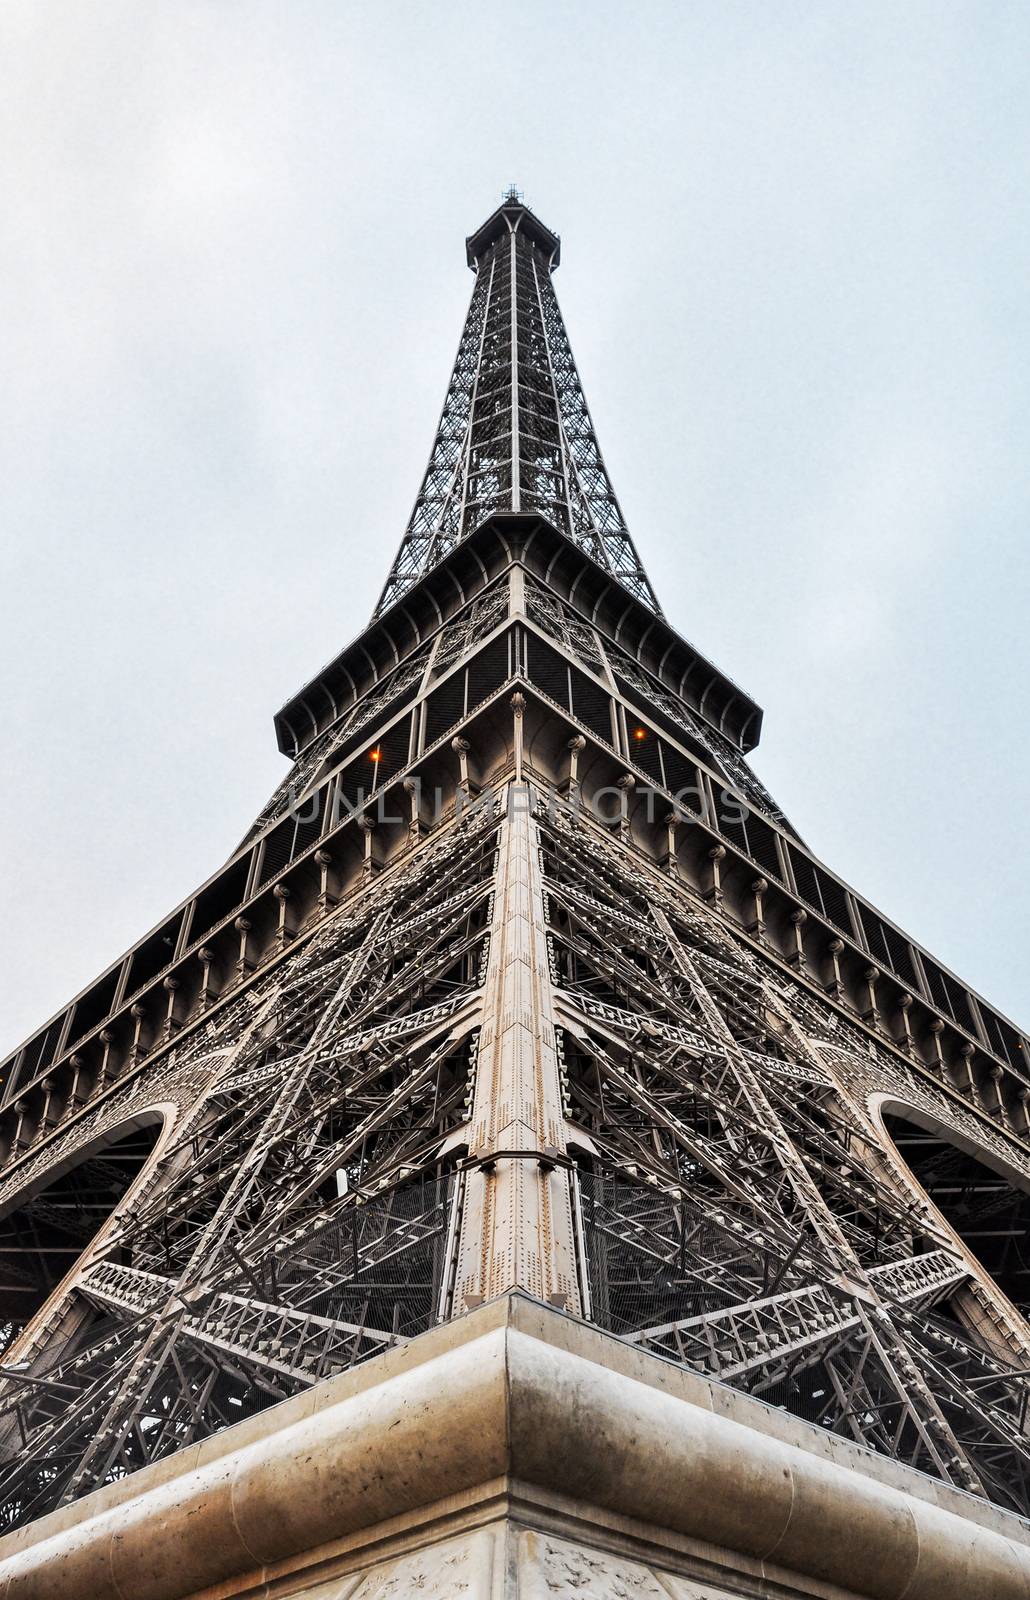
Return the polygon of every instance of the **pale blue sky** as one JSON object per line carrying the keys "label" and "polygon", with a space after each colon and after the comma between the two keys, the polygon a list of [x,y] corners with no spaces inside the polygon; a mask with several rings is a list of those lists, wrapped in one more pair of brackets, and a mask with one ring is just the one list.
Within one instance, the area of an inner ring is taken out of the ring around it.
{"label": "pale blue sky", "polygon": [[564,242],[557,287],[606,457],[639,549],[671,620],[767,708],[757,768],[815,851],[1020,1023],[1030,1023],[1026,822],[1030,767],[1025,728],[1030,320],[1030,8],[1004,0],[868,3],[349,3],[339,0],[5,0],[0,10],[0,618],[4,781],[0,795],[6,914],[0,921],[0,1047],[14,1045],[225,859],[282,772],[270,727],[273,709],[367,621],[419,483],[470,289],[461,244],[513,179]]}

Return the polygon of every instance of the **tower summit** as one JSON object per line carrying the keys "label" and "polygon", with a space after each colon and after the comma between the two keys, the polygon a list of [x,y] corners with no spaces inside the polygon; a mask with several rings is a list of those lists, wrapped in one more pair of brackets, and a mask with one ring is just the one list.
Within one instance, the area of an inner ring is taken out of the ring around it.
{"label": "tower summit", "polygon": [[492,515],[502,512],[541,514],[654,610],[660,610],[629,534],[601,454],[552,283],[560,257],[560,240],[522,202],[513,187],[500,206],[466,242],[466,258],[476,280],[428,467],[403,540],[376,610],[379,616],[452,548]]}
{"label": "tower summit", "polygon": [[1030,1046],[1022,1033],[812,854],[750,767],[762,711],[662,615],[609,480],[553,288],[560,241],[513,192],[465,243],[474,286],[428,469],[369,627],[281,707],[275,729],[290,769],[226,864],[2,1064],[0,1118],[0,1492],[2,1600],[184,1600],[188,1596],[628,1597],[721,1600],[741,1594],[1014,1600],[1030,1587]]}

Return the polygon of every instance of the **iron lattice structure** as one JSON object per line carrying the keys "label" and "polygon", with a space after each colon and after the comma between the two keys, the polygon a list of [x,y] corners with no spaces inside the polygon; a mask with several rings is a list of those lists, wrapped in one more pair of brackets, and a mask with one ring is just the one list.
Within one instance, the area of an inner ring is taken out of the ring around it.
{"label": "iron lattice structure", "polygon": [[536,511],[546,517],[656,611],[659,607],[631,539],[604,464],[551,279],[560,257],[559,241],[511,192],[498,212],[467,242],[467,256],[476,280],[425,477],[375,615],[380,615],[451,549],[492,514],[501,511]]}
{"label": "iron lattice structure", "polygon": [[514,1287],[1008,1508],[1029,1511],[1030,1061],[1024,1036],[811,855],[749,766],[760,710],[663,621],[630,543],[595,444],[551,284],[558,242],[512,197],[468,244],[477,284],[429,473],[381,606],[368,630],[283,708],[276,723],[292,769],[228,863],[3,1065],[0,1290],[8,1341],[0,1376],[0,1506],[14,1527]]}

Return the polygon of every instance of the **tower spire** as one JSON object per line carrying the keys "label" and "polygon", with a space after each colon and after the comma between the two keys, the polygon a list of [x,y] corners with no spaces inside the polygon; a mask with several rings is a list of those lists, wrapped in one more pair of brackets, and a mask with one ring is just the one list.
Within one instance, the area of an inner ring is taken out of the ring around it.
{"label": "tower spire", "polygon": [[377,618],[488,516],[501,512],[534,512],[546,518],[657,614],[660,608],[629,533],[601,453],[553,285],[553,274],[560,260],[560,239],[533,214],[512,184],[499,207],[466,242],[467,263],[477,276],[426,472],[397,556],[373,616]]}

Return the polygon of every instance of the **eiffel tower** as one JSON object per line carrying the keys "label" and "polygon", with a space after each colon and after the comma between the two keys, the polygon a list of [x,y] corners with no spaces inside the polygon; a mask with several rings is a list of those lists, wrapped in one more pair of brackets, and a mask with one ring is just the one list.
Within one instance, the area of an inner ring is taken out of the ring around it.
{"label": "eiffel tower", "polygon": [[[553,286],[560,241],[512,191],[466,244],[475,283],[425,477],[370,626],[280,709],[274,725],[290,770],[225,865],[3,1064],[0,1116],[0,1313],[6,1330],[0,1397],[0,1594],[108,1594],[108,1570],[83,1587],[89,1529],[244,1440],[278,1439],[337,1393],[351,1406],[438,1364],[438,1466],[483,1363],[449,1391],[446,1365],[501,1325],[519,1351],[546,1339],[554,1361],[589,1360],[654,1399],[725,1413],[758,1452],[790,1449],[796,1508],[806,1463],[827,1458],[850,1484],[844,1505],[888,1498],[972,1533],[964,1586],[933,1594],[1025,1595],[1030,1554],[1030,1053],[1026,1037],[816,858],[750,767],[762,710],[669,625],[640,561],[602,457]],[[557,1482],[524,1571],[559,1573],[548,1594],[758,1594],[743,1534],[741,1579],[677,1545],[662,1588],[630,1527],[588,1559],[559,1520]],[[819,1556],[775,1554],[796,1585],[774,1593],[923,1595],[927,1540],[913,1587],[891,1587],[867,1548],[844,1584],[827,1508]],[[455,1574],[483,1558],[477,1530],[424,1575],[359,1588],[359,1595],[498,1593]],[[169,1575],[110,1579],[112,1596],[199,1593],[182,1538]],[[269,1531],[263,1594],[296,1593],[275,1563],[319,1540]],[[604,1504],[715,1546],[722,1535],[618,1499]],[[574,1495],[607,1469],[599,1459],[564,1464]],[[555,1402],[573,1440],[585,1411]]]}

